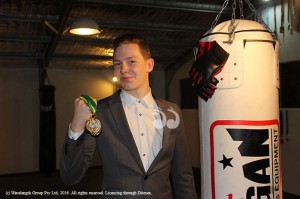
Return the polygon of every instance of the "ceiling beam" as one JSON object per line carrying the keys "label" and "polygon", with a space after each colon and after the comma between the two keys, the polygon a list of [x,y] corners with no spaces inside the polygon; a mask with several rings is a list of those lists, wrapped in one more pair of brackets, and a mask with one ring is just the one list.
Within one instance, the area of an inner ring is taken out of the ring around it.
{"label": "ceiling beam", "polygon": [[110,61],[114,58],[111,56],[96,55],[82,54],[55,54],[54,57],[56,59],[63,59],[67,58],[72,59],[89,60],[100,61]]}
{"label": "ceiling beam", "polygon": [[[70,36],[62,36],[60,40],[60,43],[70,43],[86,45],[92,45],[99,46],[112,47],[113,43],[113,39],[97,38],[88,37]],[[23,35],[5,34],[1,34],[0,32],[0,41],[15,42],[31,42],[42,43],[46,43],[50,42],[51,37],[49,36],[35,35],[36,36],[28,35]],[[189,47],[195,44],[194,40],[185,41],[179,40],[181,41],[161,40],[147,40],[151,47],[152,46],[160,46],[177,47],[181,47],[188,46]]]}
{"label": "ceiling beam", "polygon": [[[92,38],[73,36],[64,36],[63,38],[62,36],[61,42],[66,43],[75,43],[92,45],[101,46],[108,46],[112,47],[114,39],[96,38]],[[156,40],[151,39],[147,40],[151,47],[152,46],[164,46],[164,47],[168,46],[173,47],[177,47],[190,46],[195,44],[195,41],[193,40],[184,41],[180,40],[181,41],[169,40]],[[1,41],[1,37],[0,35],[0,39]]]}
{"label": "ceiling beam", "polygon": [[49,36],[45,36],[37,35],[39,36],[26,35],[28,36],[22,35],[4,34],[0,34],[0,41],[15,42],[33,42],[42,43],[46,43],[50,42],[51,37]]}
{"label": "ceiling beam", "polygon": [[[145,23],[143,22],[128,22],[120,21],[96,20],[100,28],[105,28],[126,29],[131,29],[152,30],[167,31],[188,32],[193,32],[201,34],[202,33],[210,29],[210,27],[202,26],[190,26],[186,25],[170,24]],[[34,15],[10,15],[6,15],[0,14],[0,20],[13,21],[27,22],[38,23],[43,23],[46,19],[49,23],[53,24],[57,24],[57,18],[53,17],[42,17]],[[74,21],[73,17],[68,21]],[[71,24],[66,24],[69,25]]]}
{"label": "ceiling beam", "polygon": [[16,59],[43,59],[43,55],[44,56],[42,53],[26,52],[0,52],[0,59],[13,59],[11,58]]}
{"label": "ceiling beam", "polygon": [[[43,59],[44,55],[43,53],[29,52],[0,52],[0,59],[12,59],[10,58],[17,59]],[[112,56],[104,56],[96,55],[78,54],[53,54],[52,58],[55,59],[73,59],[92,60],[108,60],[106,61],[112,60]]]}
{"label": "ceiling beam", "polygon": [[[90,61],[90,60],[95,61],[112,61],[114,57],[110,56],[101,55],[85,54],[53,54],[52,59],[58,60],[59,59],[85,60]],[[0,52],[0,59],[43,59],[43,54],[41,53],[32,52],[28,52],[22,51],[24,52]],[[155,60],[159,60],[159,62],[164,62],[170,60],[174,60],[177,58],[175,57],[163,57],[159,55],[157,56],[153,56],[154,61]]]}
{"label": "ceiling beam", "polygon": [[[85,54],[53,54],[53,59],[73,59],[84,60],[103,61],[112,61],[114,57],[110,56],[101,55]],[[30,52],[21,51],[23,52],[0,52],[0,59],[40,59],[44,58],[42,53]],[[175,57],[164,57],[157,55],[159,56],[154,56],[153,59],[158,60],[161,62],[162,62],[175,59]]]}
{"label": "ceiling beam", "polygon": [[62,10],[62,12],[58,20],[57,25],[57,34],[52,33],[52,37],[50,43],[47,48],[46,50],[44,62],[44,67],[47,68],[53,55],[59,41],[64,31],[72,10],[72,8],[75,2],[75,0],[70,0],[65,3],[65,7]]}
{"label": "ceiling beam", "polygon": [[5,13],[1,13],[0,16],[0,20],[7,21],[27,22],[36,23],[44,23],[45,20],[52,23],[52,24],[56,24],[58,20],[58,17],[53,16],[49,16],[33,15],[14,14]]}
{"label": "ceiling beam", "polygon": [[[164,1],[144,0],[86,0],[87,2],[100,3],[116,5],[125,5],[134,6],[147,7],[151,7],[163,9],[170,9],[186,11],[204,12],[219,13],[222,7],[221,5],[206,4],[200,3],[179,2]],[[224,9],[223,13],[229,14],[230,13],[230,9],[229,7]]]}
{"label": "ceiling beam", "polygon": [[115,21],[101,20],[97,20],[97,24],[98,23],[100,28],[112,28],[131,29],[151,30],[165,31],[169,31],[186,32],[193,32],[197,33],[209,30],[210,28],[211,27],[199,26],[180,25],[176,24],[161,24],[155,23],[137,22],[133,22]]}

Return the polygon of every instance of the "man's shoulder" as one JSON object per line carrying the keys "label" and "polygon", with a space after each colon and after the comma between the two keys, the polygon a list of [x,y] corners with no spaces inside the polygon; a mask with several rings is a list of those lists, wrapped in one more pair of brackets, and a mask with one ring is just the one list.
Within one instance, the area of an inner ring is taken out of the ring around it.
{"label": "man's shoulder", "polygon": [[158,105],[161,106],[166,107],[164,108],[169,108],[180,109],[178,105],[174,103],[160,98],[157,98],[155,99]]}

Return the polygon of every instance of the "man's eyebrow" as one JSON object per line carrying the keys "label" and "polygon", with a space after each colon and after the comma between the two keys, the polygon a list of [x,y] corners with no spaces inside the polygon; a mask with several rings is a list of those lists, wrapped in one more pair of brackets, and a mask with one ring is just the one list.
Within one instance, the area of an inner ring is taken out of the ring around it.
{"label": "man's eyebrow", "polygon": [[[131,59],[134,58],[139,58],[136,56],[129,56],[131,57],[126,57],[125,60]],[[115,62],[120,61],[121,63],[121,60],[116,59],[112,60]]]}
{"label": "man's eyebrow", "polygon": [[126,57],[125,60],[132,59],[133,58],[137,58],[137,56],[129,56],[131,57]]}
{"label": "man's eyebrow", "polygon": [[130,56],[132,57],[127,57],[130,58],[137,58],[137,56]]}

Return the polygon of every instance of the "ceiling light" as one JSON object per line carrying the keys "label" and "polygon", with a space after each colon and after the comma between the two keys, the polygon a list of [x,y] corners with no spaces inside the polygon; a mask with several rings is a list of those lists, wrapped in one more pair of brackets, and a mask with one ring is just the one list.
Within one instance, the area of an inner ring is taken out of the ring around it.
{"label": "ceiling light", "polygon": [[76,20],[72,23],[70,30],[70,33],[78,35],[91,35],[100,33],[98,24],[97,23],[97,22],[90,18],[80,18]]}

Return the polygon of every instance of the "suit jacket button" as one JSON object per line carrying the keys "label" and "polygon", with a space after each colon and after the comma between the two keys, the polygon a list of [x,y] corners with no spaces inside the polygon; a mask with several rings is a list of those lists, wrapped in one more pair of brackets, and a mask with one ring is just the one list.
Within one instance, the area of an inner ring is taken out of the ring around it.
{"label": "suit jacket button", "polygon": [[148,179],[148,175],[145,175],[144,178],[144,180],[147,180]]}

